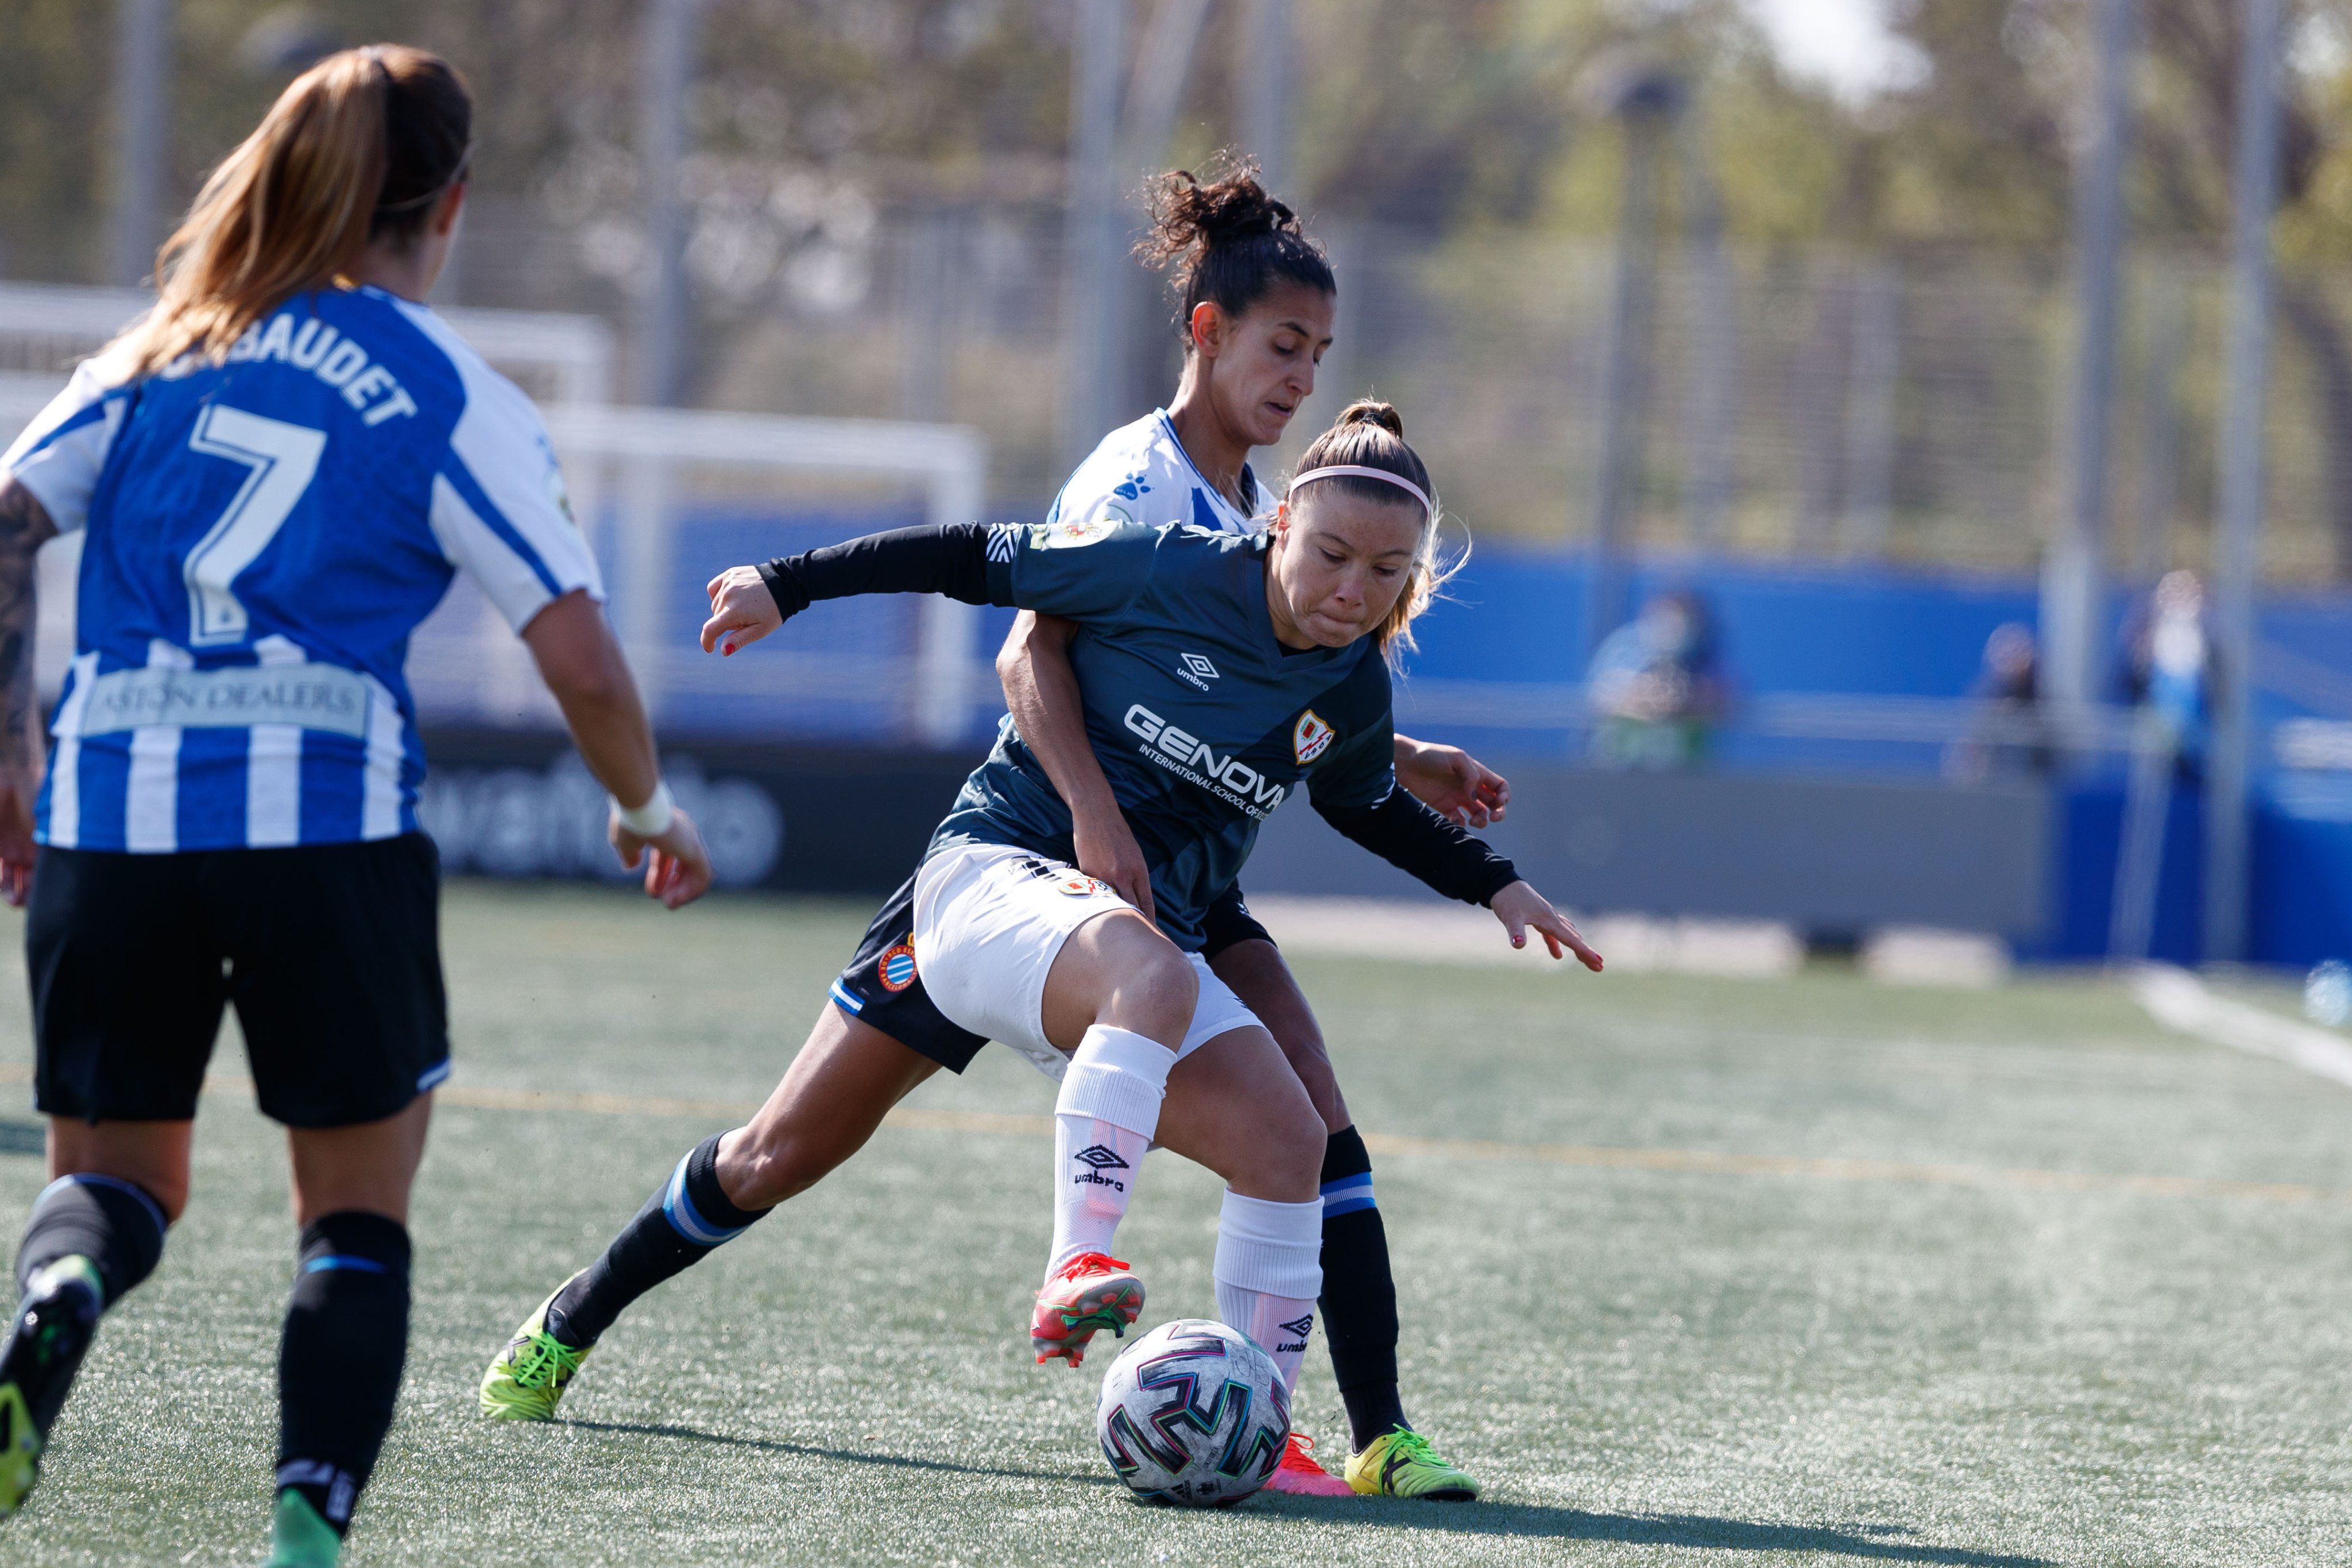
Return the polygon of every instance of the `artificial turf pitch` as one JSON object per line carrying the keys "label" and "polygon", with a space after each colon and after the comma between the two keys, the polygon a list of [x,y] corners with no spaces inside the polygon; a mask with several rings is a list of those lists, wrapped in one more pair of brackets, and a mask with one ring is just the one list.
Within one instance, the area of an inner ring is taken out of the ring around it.
{"label": "artificial turf pitch", "polygon": [[[553,1427],[497,1426],[476,1416],[478,1375],[524,1312],[600,1246],[690,1145],[762,1096],[799,1042],[866,910],[723,898],[674,916],[619,893],[456,886],[444,916],[459,1070],[439,1109],[416,1206],[415,1326],[401,1415],[352,1537],[351,1563],[2313,1563],[2352,1561],[2352,1092],[2159,1031],[2114,984],[2041,978],[1983,993],[1888,990],[1839,971],[1765,983],[1298,959],[1375,1161],[1403,1299],[1405,1397],[1419,1424],[1489,1486],[1475,1506],[1262,1497],[1229,1514],[1175,1513],[1130,1504],[1091,1443],[1094,1372],[1030,1365],[1024,1314],[1045,1241],[1046,1086],[1003,1050],[931,1086],[850,1166],[625,1317],[586,1366]],[[0,1560],[44,1564],[257,1563],[265,1529],[276,1334],[294,1254],[279,1141],[232,1082],[206,1098],[193,1201],[156,1276],[106,1322],[30,1506],[0,1528]],[[1145,1322],[1209,1312],[1214,1181],[1161,1155],[1120,1238],[1152,1291]],[[0,991],[0,1228],[12,1241],[42,1180],[20,973]],[[1319,1342],[1299,1396],[1301,1425],[1336,1453],[1346,1435]],[[232,1031],[215,1068],[242,1071]]]}

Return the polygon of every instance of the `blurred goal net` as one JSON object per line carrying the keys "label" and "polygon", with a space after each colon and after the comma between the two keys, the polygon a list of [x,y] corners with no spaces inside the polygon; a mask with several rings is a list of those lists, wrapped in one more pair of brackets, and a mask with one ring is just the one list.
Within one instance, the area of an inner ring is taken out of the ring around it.
{"label": "blurred goal net", "polygon": [[[988,450],[976,431],[953,425],[621,407],[609,402],[615,354],[611,330],[594,317],[453,308],[443,313],[454,329],[539,401],[564,468],[573,510],[604,569],[612,618],[659,726],[668,734],[751,739],[787,734],[937,746],[965,738],[982,715],[981,612],[946,600],[906,597],[815,607],[755,657],[723,660],[699,653],[695,634],[707,612],[703,586],[718,570],[886,527],[976,520],[983,507]],[[472,583],[461,579],[412,640],[408,673],[424,722],[442,727],[550,729],[561,722],[519,642]],[[73,363],[100,346],[151,303],[138,291],[0,284],[0,422],[10,438],[61,389]],[[43,551],[38,672],[52,692],[71,655],[73,591],[80,539],[69,536]]]}

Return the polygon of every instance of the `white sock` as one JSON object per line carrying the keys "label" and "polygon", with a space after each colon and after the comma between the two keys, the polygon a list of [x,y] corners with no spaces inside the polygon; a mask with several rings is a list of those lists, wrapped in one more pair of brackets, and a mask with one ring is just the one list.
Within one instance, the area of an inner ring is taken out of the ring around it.
{"label": "white sock", "polygon": [[1174,1052],[1147,1037],[1102,1024],[1087,1029],[1061,1082],[1056,1104],[1055,1233],[1045,1278],[1050,1281],[1071,1259],[1088,1251],[1107,1252],[1128,1207],[1136,1178],[1155,1129]]}
{"label": "white sock", "polygon": [[1229,1189],[1224,1195],[1213,1273],[1219,1315],[1226,1324],[1251,1337],[1274,1358],[1287,1390],[1294,1395],[1307,1350],[1321,1286],[1322,1203],[1318,1200],[1292,1204],[1246,1197]]}

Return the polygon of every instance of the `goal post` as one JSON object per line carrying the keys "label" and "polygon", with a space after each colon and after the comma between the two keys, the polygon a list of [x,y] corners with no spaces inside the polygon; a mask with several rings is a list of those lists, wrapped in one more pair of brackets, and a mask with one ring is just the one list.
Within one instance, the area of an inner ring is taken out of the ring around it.
{"label": "goal post", "polygon": [[[605,568],[613,621],[655,714],[698,700],[704,713],[743,711],[753,728],[793,700],[863,704],[848,732],[940,747],[965,739],[983,693],[977,607],[925,597],[908,616],[877,612],[875,624],[906,627],[840,647],[787,643],[722,670],[683,642],[679,624],[700,583],[678,580],[681,555],[699,516],[719,506],[735,519],[772,520],[782,534],[814,516],[854,532],[861,516],[886,515],[910,495],[931,523],[977,521],[984,507],[988,450],[977,430],[945,424],[616,406],[608,401],[615,377],[613,331],[593,317],[459,308],[440,312],[462,338],[538,399],[581,521]],[[409,676],[426,721],[550,727],[559,721],[522,649],[476,589],[462,581],[412,640]],[[70,363],[100,347],[152,302],[142,291],[0,283],[0,445],[10,439],[61,390]],[[71,590],[79,541],[69,538],[44,550],[39,667],[46,682],[58,680],[72,648]],[[757,527],[734,530],[747,550],[760,545]]]}

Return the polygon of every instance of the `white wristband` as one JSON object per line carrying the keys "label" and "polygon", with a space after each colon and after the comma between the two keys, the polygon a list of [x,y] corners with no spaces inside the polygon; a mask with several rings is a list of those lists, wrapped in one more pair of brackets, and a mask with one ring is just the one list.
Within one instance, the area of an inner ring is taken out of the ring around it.
{"label": "white wristband", "polygon": [[653,838],[667,831],[671,824],[675,812],[673,797],[666,781],[657,780],[655,790],[645,802],[635,808],[623,807],[615,797],[613,800],[614,811],[621,825],[630,832],[641,838]]}

